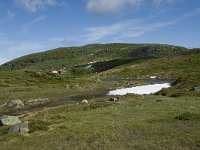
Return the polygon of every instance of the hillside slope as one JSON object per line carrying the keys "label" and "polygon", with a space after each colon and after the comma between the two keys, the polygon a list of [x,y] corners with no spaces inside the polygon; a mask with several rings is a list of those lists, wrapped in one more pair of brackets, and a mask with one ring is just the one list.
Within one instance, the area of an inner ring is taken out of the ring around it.
{"label": "hillside slope", "polygon": [[86,64],[90,62],[107,61],[117,59],[131,59],[135,60],[135,59],[155,57],[168,56],[174,56],[188,50],[185,48],[171,45],[151,44],[115,44],[93,44],[80,47],[75,47],[59,48],[39,53],[29,55],[21,57],[7,63],[3,64],[0,68],[3,69],[13,70],[20,69],[43,69],[58,68],[56,69],[65,68],[70,68],[74,66],[79,65]]}
{"label": "hillside slope", "polygon": [[[158,78],[165,79],[178,79],[176,83],[173,87],[163,91],[162,95],[176,96],[185,94],[193,91],[193,87],[198,86],[200,85],[200,50],[192,50],[192,51],[173,57],[166,57],[150,59],[142,59],[134,61],[124,65],[119,66],[110,70],[105,71],[98,74],[97,77],[100,78],[114,78],[118,79],[129,78],[129,79],[140,78],[146,79],[151,77],[152,76],[157,76]],[[200,94],[199,92],[196,92],[196,94]]]}
{"label": "hillside slope", "polygon": [[[185,48],[166,45],[144,45],[122,44],[108,44],[104,45],[96,44],[82,47],[66,48],[61,48],[40,53],[33,54],[16,59],[1,66],[0,73],[0,116],[7,115],[17,116],[23,121],[28,121],[29,132],[25,133],[9,133],[9,126],[0,126],[0,137],[1,149],[14,149],[18,150],[25,149],[48,149],[50,150],[59,149],[129,149],[200,149],[200,91],[193,90],[195,86],[200,86],[200,49],[189,50]],[[122,96],[111,96],[107,95],[108,91],[115,89],[146,84],[145,79],[150,79],[151,75],[159,78],[163,78],[168,81],[173,80],[172,87],[151,95],[136,95],[130,94]],[[21,108],[9,106],[13,100],[21,100],[26,105]],[[64,70],[61,74],[53,74],[49,72],[52,68]],[[88,103],[82,103],[82,100],[88,101]]]}
{"label": "hillside slope", "polygon": [[[161,92],[161,94],[171,96],[192,95],[199,96],[200,92],[194,92],[193,88],[200,85],[200,49],[187,50],[186,48],[169,45],[149,44],[94,44],[92,45],[88,45],[81,47],[59,48],[54,50],[28,55],[14,60],[5,64],[0,67],[0,84],[1,90],[0,99],[4,101],[8,99],[19,98],[25,99],[37,96],[44,97],[54,97],[64,95],[66,94],[66,90],[71,91],[77,91],[77,89],[83,91],[86,89],[95,89],[95,87],[105,88],[105,85],[99,83],[102,78],[113,79],[113,78],[118,79],[119,78],[123,79],[148,78],[151,76],[156,76],[159,78],[172,79],[174,80],[179,79],[176,85],[169,89]],[[60,75],[49,74],[49,72],[52,68],[64,70]],[[59,93],[51,91],[57,91],[54,89],[58,89]],[[37,90],[41,87],[41,91]]]}

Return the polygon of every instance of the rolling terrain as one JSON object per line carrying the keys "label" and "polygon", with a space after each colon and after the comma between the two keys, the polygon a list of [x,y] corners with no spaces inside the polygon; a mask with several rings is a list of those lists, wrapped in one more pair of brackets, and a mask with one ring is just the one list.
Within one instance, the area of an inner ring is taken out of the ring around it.
{"label": "rolling terrain", "polygon": [[129,59],[134,60],[144,58],[152,58],[166,56],[173,56],[189,51],[185,48],[171,45],[151,44],[93,44],[80,47],[76,47],[60,48],[39,53],[29,55],[16,59],[1,66],[1,68],[6,69],[14,70],[19,69],[45,69],[58,68],[56,69],[64,68],[71,69],[73,66],[85,64],[91,62],[96,62],[113,61],[119,59],[123,60],[124,59]]}
{"label": "rolling terrain", "polygon": [[[200,86],[200,49],[188,49],[180,46],[157,44],[133,44],[113,43],[111,44],[94,44],[78,47],[59,48],[39,53],[32,54],[15,59],[0,66],[0,106],[9,101],[18,99],[22,100],[25,104],[35,99],[44,99],[47,101],[25,106],[24,108],[12,108],[0,107],[0,115],[14,115],[19,116],[21,120],[29,122],[29,133],[25,134],[19,133],[7,133],[8,127],[0,126],[0,140],[2,149],[111,149],[200,149],[200,92],[193,88]],[[142,96],[131,94],[119,97],[119,101],[115,102],[109,100],[116,96],[106,96],[107,92],[111,89],[146,84],[142,79],[149,79],[152,75],[159,79],[173,80],[172,86],[157,93],[150,95],[142,95]],[[84,98],[90,102],[87,104],[79,104]],[[59,71],[59,73],[54,73],[51,71]]]}

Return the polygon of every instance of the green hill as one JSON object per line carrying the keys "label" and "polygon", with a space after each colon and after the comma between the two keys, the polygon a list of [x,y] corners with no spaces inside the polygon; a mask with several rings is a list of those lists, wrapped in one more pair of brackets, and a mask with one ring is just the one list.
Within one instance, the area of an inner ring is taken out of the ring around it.
{"label": "green hill", "polygon": [[[148,58],[166,56],[174,56],[188,50],[185,48],[171,45],[151,44],[93,44],[79,47],[75,47],[59,48],[39,53],[29,55],[21,57],[9,62],[2,65],[1,69],[15,70],[18,69],[45,69],[58,68],[56,69],[65,68],[70,69],[74,66],[86,64],[90,62],[100,62],[113,60],[118,59],[129,59],[133,60],[143,58]],[[119,66],[122,63],[118,63]]]}
{"label": "green hill", "polygon": [[[0,66],[0,87],[10,88],[11,87],[17,90],[22,91],[28,87],[39,87],[55,87],[64,88],[69,86],[74,88],[82,86],[83,89],[89,85],[85,84],[88,82],[94,83],[88,87],[96,86],[96,81],[92,81],[104,78],[131,78],[148,78],[151,76],[156,76],[160,78],[171,79],[181,79],[178,84],[168,90],[160,94],[165,95],[182,95],[190,93],[199,95],[195,92],[192,92],[193,87],[200,85],[199,77],[200,78],[200,49],[189,49],[182,47],[170,45],[154,44],[124,44],[116,43],[114,44],[94,44],[78,47],[74,47],[60,48],[39,53],[27,55],[16,59]],[[53,69],[62,71],[61,75],[53,75],[48,72]],[[8,98],[4,94],[9,91],[2,88],[2,95],[0,95],[3,99]],[[22,89],[18,89],[21,85]]]}

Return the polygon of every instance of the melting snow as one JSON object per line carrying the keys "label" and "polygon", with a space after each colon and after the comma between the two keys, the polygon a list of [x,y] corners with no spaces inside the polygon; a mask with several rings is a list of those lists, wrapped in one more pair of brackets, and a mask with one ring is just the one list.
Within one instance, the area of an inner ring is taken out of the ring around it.
{"label": "melting snow", "polygon": [[125,95],[129,93],[141,95],[146,94],[150,94],[155,93],[159,91],[164,88],[169,88],[170,86],[170,84],[168,83],[164,83],[162,84],[158,84],[148,85],[138,86],[130,88],[126,88],[118,89],[111,91],[109,91],[108,95]]}

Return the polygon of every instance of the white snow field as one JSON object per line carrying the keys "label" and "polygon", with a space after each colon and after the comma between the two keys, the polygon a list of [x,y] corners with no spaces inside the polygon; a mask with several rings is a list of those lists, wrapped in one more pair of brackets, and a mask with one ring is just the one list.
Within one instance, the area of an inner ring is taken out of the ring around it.
{"label": "white snow field", "polygon": [[141,95],[148,94],[152,94],[157,92],[164,88],[169,88],[170,86],[170,84],[168,83],[164,83],[162,84],[145,85],[139,86],[128,88],[117,89],[115,90],[109,91],[108,95],[125,95],[129,93]]}

